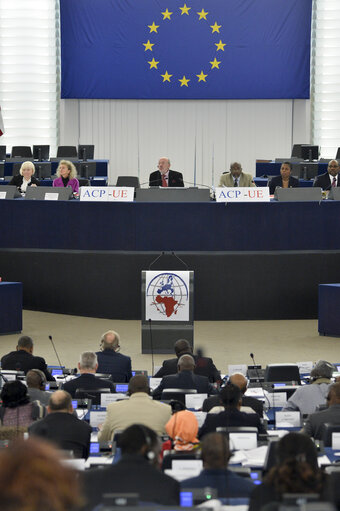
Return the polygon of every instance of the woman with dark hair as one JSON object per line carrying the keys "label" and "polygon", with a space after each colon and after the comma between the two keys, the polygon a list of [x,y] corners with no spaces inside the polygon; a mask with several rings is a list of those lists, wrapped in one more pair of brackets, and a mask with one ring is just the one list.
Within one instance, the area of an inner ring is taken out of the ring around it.
{"label": "woman with dark hair", "polygon": [[43,417],[45,414],[45,408],[37,401],[33,401],[31,402],[27,392],[27,386],[18,380],[6,382],[3,387],[0,396],[2,403],[0,410],[0,418],[2,426],[9,426],[20,427],[18,426],[28,427],[33,421]]}
{"label": "woman with dark hair", "polygon": [[1,511],[72,511],[79,508],[82,503],[80,495],[78,479],[76,472],[62,464],[56,450],[51,446],[41,440],[29,439],[25,441],[21,440],[14,442],[7,448],[0,451],[0,479]]}
{"label": "woman with dark hair", "polygon": [[256,486],[255,490],[252,492],[250,500],[249,511],[259,511],[268,503],[281,501],[283,494],[288,493],[322,494],[326,490],[325,485],[326,477],[321,471],[318,466],[317,457],[317,451],[315,445],[307,435],[300,433],[289,433],[278,442],[276,452],[277,464],[269,472],[265,477],[262,485]]}

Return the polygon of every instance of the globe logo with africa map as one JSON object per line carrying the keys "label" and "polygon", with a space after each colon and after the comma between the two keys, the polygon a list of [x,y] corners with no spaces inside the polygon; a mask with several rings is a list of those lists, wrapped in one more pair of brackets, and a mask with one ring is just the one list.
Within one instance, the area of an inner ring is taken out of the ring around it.
{"label": "globe logo with africa map", "polygon": [[174,273],[160,273],[153,278],[150,282],[147,289],[147,296],[152,298],[151,304],[155,307],[158,313],[169,318],[174,315],[176,315],[179,308],[184,306],[188,299],[188,289],[186,284],[180,276]]}

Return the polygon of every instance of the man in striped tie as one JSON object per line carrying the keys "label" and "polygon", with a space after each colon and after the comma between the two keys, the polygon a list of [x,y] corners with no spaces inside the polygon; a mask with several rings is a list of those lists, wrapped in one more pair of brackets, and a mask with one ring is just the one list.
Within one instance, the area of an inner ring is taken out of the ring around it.
{"label": "man in striped tie", "polygon": [[170,169],[170,159],[166,157],[160,157],[158,164],[158,170],[150,174],[149,179],[149,186],[168,187],[184,187],[183,178],[182,173]]}
{"label": "man in striped tie", "polygon": [[320,187],[324,190],[329,191],[332,187],[336,187],[340,186],[339,173],[340,168],[337,160],[331,160],[328,164],[327,172],[316,177],[313,186],[316,187]]}

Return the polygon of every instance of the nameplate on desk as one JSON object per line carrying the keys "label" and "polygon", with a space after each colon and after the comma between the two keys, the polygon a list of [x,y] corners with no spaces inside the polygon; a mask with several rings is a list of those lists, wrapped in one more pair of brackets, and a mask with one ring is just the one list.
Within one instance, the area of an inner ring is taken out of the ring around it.
{"label": "nameplate on desk", "polygon": [[198,409],[202,408],[203,402],[208,396],[208,395],[204,393],[199,393],[201,394],[186,394],[185,397],[185,402],[186,408],[195,409],[199,410]]}
{"label": "nameplate on desk", "polygon": [[232,374],[236,373],[240,373],[244,375],[245,377],[247,374],[247,365],[245,364],[241,364],[235,365],[228,365],[228,374],[229,378]]}
{"label": "nameplate on desk", "polygon": [[162,380],[162,378],[157,378],[151,377],[149,380],[149,385],[151,389],[151,390],[155,390],[159,385]]}
{"label": "nameplate on desk", "polygon": [[90,425],[93,427],[97,427],[105,421],[106,415],[106,411],[91,411],[90,414]]}
{"label": "nameplate on desk", "polygon": [[232,450],[246,450],[253,449],[257,448],[257,433],[253,433],[229,432],[229,438],[230,446]]}
{"label": "nameplate on desk", "polygon": [[287,393],[285,392],[270,392],[264,391],[267,399],[270,404],[270,407],[278,408],[282,408],[286,402],[287,400]]}
{"label": "nameplate on desk", "polygon": [[269,187],[216,187],[215,192],[216,202],[270,202]]}
{"label": "nameplate on desk", "polygon": [[100,397],[101,397],[101,407],[107,407],[108,405],[109,404],[118,400],[126,399],[127,398],[126,394],[122,393],[109,393],[103,392]]}
{"label": "nameplate on desk", "polygon": [[300,374],[309,374],[313,368],[313,362],[311,361],[307,361],[305,362],[296,362],[297,365],[299,369]]}
{"label": "nameplate on desk", "polygon": [[187,471],[198,470],[196,469],[202,470],[203,468],[203,461],[200,459],[191,459],[185,460],[187,459],[182,459],[178,460],[172,459],[172,469],[175,470],[179,469],[185,471],[183,470]]}
{"label": "nameplate on desk", "polygon": [[58,193],[50,192],[46,192],[44,198],[44,200],[53,200],[58,201],[59,196]]}
{"label": "nameplate on desk", "polygon": [[300,412],[296,411],[281,411],[275,413],[275,421],[276,427],[300,427],[301,423],[301,419]]}
{"label": "nameplate on desk", "polygon": [[340,432],[332,432],[332,448],[335,449],[340,449]]}
{"label": "nameplate on desk", "polygon": [[88,202],[110,202],[114,201],[121,202],[132,202],[134,199],[134,187],[116,187],[110,186],[108,187],[80,187],[80,200]]}
{"label": "nameplate on desk", "polygon": [[0,191],[0,199],[6,199],[6,196],[7,192],[5,191]]}

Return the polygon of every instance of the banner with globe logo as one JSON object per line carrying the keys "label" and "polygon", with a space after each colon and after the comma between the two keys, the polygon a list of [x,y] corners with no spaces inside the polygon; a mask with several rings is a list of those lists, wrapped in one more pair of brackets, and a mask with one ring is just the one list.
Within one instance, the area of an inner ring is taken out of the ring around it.
{"label": "banner with globe logo", "polygon": [[146,271],[146,291],[145,302],[146,306],[145,317],[146,320],[161,321],[189,321],[189,281],[190,271]]}

